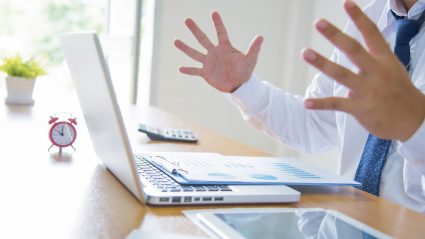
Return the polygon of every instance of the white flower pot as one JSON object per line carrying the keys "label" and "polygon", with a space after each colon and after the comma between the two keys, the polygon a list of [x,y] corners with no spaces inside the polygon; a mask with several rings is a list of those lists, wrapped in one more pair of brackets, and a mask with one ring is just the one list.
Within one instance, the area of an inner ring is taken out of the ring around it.
{"label": "white flower pot", "polygon": [[34,99],[33,101],[32,95],[35,83],[35,77],[34,79],[30,79],[21,77],[15,77],[7,76],[6,80],[7,92],[7,97],[5,101],[7,104],[24,105],[33,105],[34,103]]}

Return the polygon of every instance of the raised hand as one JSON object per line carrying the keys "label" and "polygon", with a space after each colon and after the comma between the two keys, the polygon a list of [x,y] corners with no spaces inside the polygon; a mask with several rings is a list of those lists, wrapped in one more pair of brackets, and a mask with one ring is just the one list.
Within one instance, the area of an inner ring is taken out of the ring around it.
{"label": "raised hand", "polygon": [[213,12],[212,17],[217,34],[218,40],[218,44],[214,45],[201,29],[197,25],[192,19],[188,18],[184,21],[186,25],[201,45],[207,50],[206,54],[199,52],[178,39],[174,41],[174,45],[188,56],[202,64],[202,68],[192,67],[180,67],[179,72],[190,75],[201,76],[210,85],[223,92],[233,92],[246,81],[248,81],[255,67],[263,39],[261,36],[257,36],[252,42],[247,53],[245,54],[233,47],[230,41],[225,27],[220,16],[217,12]]}
{"label": "raised hand", "polygon": [[339,49],[358,67],[360,71],[356,73],[332,62],[310,49],[304,51],[303,56],[306,61],[350,90],[346,98],[334,97],[319,99],[306,99],[305,104],[306,108],[343,111],[351,114],[367,129],[376,136],[386,139],[395,139],[403,141],[408,140],[424,121],[425,113],[425,96],[412,83],[407,72],[394,54],[374,23],[362,12],[360,8],[351,1],[347,0],[344,5],[345,9],[362,35],[368,49],[363,48],[361,44],[341,31],[325,20],[318,21],[316,27],[319,32]]}

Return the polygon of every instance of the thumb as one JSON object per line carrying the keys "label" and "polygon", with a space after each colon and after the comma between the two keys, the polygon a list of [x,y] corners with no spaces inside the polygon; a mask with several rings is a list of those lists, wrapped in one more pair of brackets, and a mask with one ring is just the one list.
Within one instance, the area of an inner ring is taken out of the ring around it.
{"label": "thumb", "polygon": [[262,44],[264,39],[262,36],[256,36],[251,43],[250,46],[246,55],[248,59],[254,60],[256,61],[258,57],[261,47]]}

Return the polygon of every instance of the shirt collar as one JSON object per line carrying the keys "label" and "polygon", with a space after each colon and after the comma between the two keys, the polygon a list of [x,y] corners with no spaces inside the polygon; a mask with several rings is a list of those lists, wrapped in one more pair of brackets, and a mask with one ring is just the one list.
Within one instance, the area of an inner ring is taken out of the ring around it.
{"label": "shirt collar", "polygon": [[390,8],[393,11],[399,16],[403,16],[403,17],[407,16],[408,19],[417,19],[420,15],[425,9],[425,0],[418,0],[411,9],[410,9],[408,13],[400,0],[388,0]]}

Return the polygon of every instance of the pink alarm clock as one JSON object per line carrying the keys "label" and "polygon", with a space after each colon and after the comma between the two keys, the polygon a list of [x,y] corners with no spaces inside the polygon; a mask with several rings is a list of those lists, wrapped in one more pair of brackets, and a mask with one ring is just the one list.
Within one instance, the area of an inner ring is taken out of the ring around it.
{"label": "pink alarm clock", "polygon": [[76,141],[77,133],[75,126],[77,123],[76,118],[71,117],[66,120],[59,120],[59,117],[55,116],[59,113],[54,114],[56,115],[51,116],[48,123],[52,125],[49,132],[49,138],[52,143],[48,150],[49,151],[54,146],[58,146],[61,153],[62,149],[63,148],[71,146],[75,150],[72,144]]}

